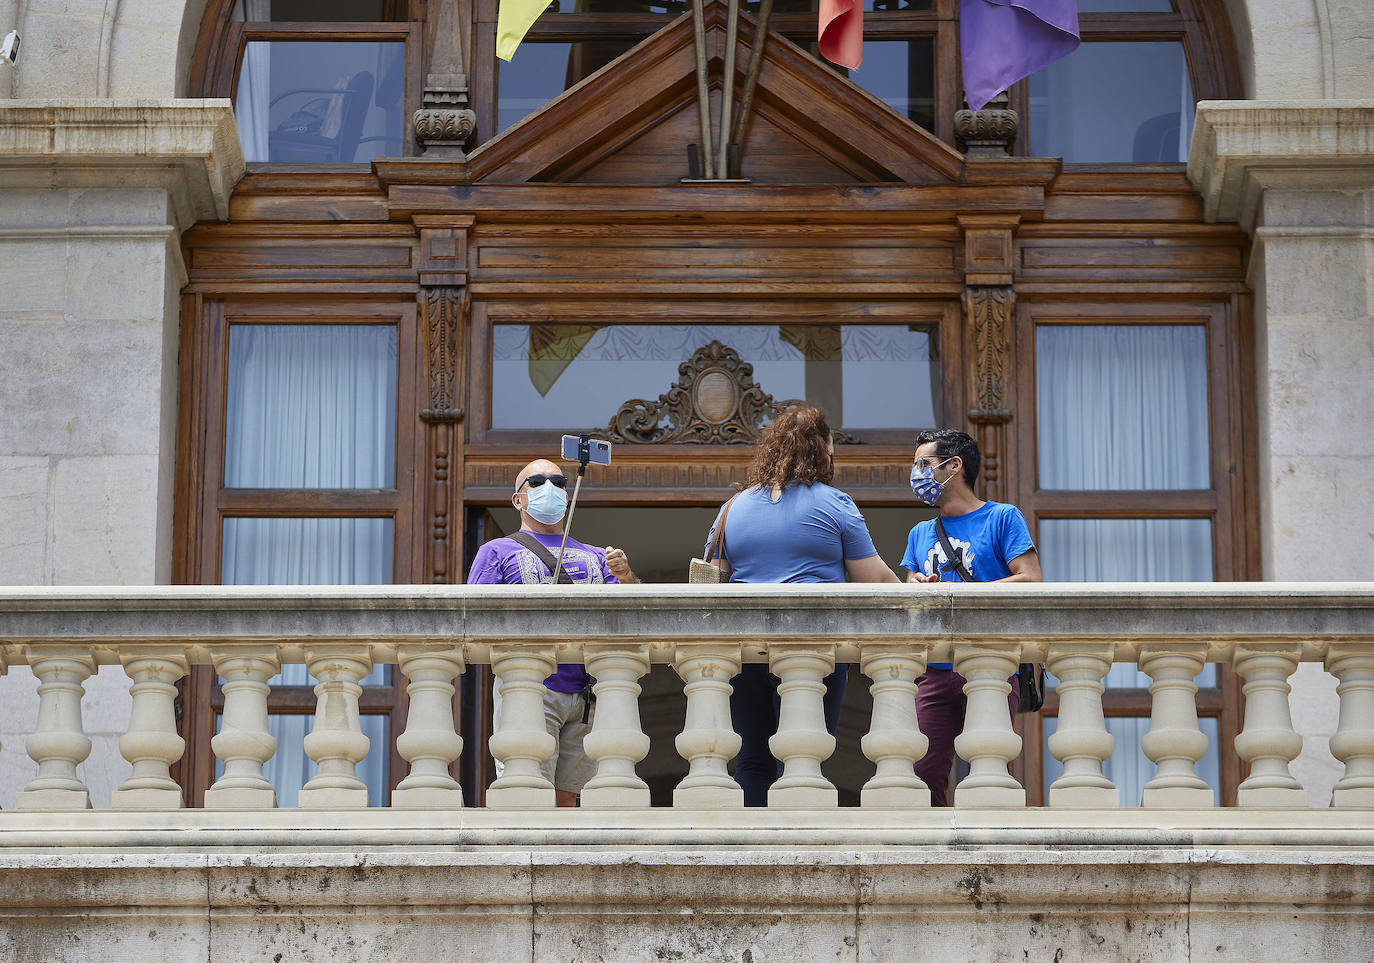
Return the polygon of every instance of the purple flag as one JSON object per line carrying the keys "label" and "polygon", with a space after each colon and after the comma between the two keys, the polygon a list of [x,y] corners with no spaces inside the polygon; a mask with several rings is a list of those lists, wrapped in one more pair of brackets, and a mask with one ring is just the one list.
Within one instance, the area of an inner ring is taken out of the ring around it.
{"label": "purple flag", "polygon": [[979,110],[997,94],[1019,80],[1072,52],[1080,44],[1076,0],[960,0],[960,32],[963,78],[966,99],[970,109]]}

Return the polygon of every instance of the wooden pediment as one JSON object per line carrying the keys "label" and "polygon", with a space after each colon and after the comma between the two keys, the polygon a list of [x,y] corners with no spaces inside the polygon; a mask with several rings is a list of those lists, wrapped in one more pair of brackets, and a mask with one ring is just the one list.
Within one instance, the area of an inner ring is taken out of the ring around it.
{"label": "wooden pediment", "polygon": [[[686,14],[469,155],[472,184],[565,183],[671,185],[687,175],[687,144],[700,142],[692,22]],[[769,33],[751,127],[742,151],[743,175],[754,183],[803,185],[871,183],[949,184],[961,181],[963,156],[776,33]],[[718,118],[725,38],[725,5],[717,0],[707,5],[706,27],[714,115]],[[741,14],[736,87],[737,98],[754,33],[754,20]],[[537,50],[522,48],[515,56],[537,55]]]}

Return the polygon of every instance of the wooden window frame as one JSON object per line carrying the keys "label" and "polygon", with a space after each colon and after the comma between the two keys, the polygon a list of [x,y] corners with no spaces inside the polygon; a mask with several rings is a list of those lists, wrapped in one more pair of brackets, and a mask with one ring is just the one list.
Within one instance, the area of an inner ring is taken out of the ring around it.
{"label": "wooden window frame", "polygon": [[[415,360],[419,358],[417,310],[414,301],[347,299],[213,299],[189,296],[183,301],[182,413],[181,479],[177,495],[181,531],[195,513],[194,533],[178,557],[178,582],[194,584],[220,584],[224,518],[235,517],[375,517],[393,519],[392,584],[421,582],[423,544],[416,536],[415,506],[423,504],[423,487],[413,455],[421,438],[414,413],[423,407],[418,393],[422,390]],[[397,335],[396,464],[392,489],[265,489],[224,487],[229,329],[237,323],[295,325],[394,325]],[[179,769],[188,805],[200,807],[213,778],[214,760],[209,744],[224,703],[214,668],[195,665],[182,687],[182,731],[188,745]],[[395,736],[404,730],[408,705],[399,668],[393,668],[388,685],[365,685],[359,704],[362,713],[389,715],[388,797],[407,765],[397,751]],[[309,714],[315,712],[314,688],[308,685],[272,686],[267,709],[272,714]]]}
{"label": "wooden window frame", "polygon": [[[1232,296],[1200,299],[1095,301],[1024,299],[1018,305],[1015,329],[1019,406],[1015,441],[1019,464],[1034,468],[1021,473],[1019,503],[1038,542],[1038,526],[1042,519],[1099,518],[1204,518],[1211,521],[1213,580],[1234,581],[1256,577],[1258,569],[1240,519],[1245,517],[1241,492],[1249,472],[1241,390],[1250,369],[1246,304]],[[1043,490],[1039,488],[1035,337],[1039,326],[1202,326],[1206,332],[1206,374],[1207,378],[1210,488],[1203,490],[1119,490],[1101,491]],[[1242,722],[1241,682],[1229,666],[1217,664],[1217,684],[1197,691],[1198,717],[1218,719],[1220,797],[1223,806],[1235,806],[1236,790],[1244,775],[1242,762],[1232,748]],[[1024,765],[1028,791],[1032,799],[1044,799],[1044,753],[1042,727],[1039,715],[1025,724]],[[1150,717],[1151,698],[1147,688],[1108,688],[1103,695],[1103,711],[1107,717]],[[1057,691],[1048,692],[1042,715],[1058,717]]]}

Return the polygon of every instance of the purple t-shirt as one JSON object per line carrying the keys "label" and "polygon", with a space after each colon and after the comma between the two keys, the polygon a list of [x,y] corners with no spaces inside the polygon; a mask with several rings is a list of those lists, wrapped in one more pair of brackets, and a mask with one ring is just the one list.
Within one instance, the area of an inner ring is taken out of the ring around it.
{"label": "purple t-shirt", "polygon": [[[508,537],[501,537],[486,543],[478,551],[466,584],[553,584],[552,572],[536,555]],[[563,557],[563,568],[576,584],[613,584],[619,581],[607,570],[604,550],[569,538]],[[582,691],[588,678],[584,666],[577,664],[559,664],[557,671],[545,680],[545,686],[554,691],[573,693]],[[564,536],[529,533],[556,557]]]}

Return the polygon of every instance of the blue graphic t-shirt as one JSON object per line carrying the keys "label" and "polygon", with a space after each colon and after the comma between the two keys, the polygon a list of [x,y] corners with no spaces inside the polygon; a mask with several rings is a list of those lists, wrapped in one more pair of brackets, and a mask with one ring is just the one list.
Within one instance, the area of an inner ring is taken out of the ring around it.
{"label": "blue graphic t-shirt", "polygon": [[[975,511],[961,515],[944,517],[943,522],[949,541],[977,582],[996,581],[1013,575],[1008,562],[1035,548],[1023,515],[1015,506],[989,501]],[[942,582],[960,581],[959,575],[951,568],[942,567],[947,560],[932,519],[917,524],[910,532],[902,566],[908,570],[928,575],[938,573]],[[951,663],[931,663],[930,668],[952,669]]]}
{"label": "blue graphic t-shirt", "polygon": [[[777,502],[772,501],[771,492],[755,487],[741,492],[729,509],[721,555],[732,567],[730,581],[754,583],[846,582],[845,561],[869,558],[877,554],[863,517],[848,494],[820,482],[809,485],[794,483],[784,487]],[[708,551],[716,529],[714,523],[705,545]]]}

